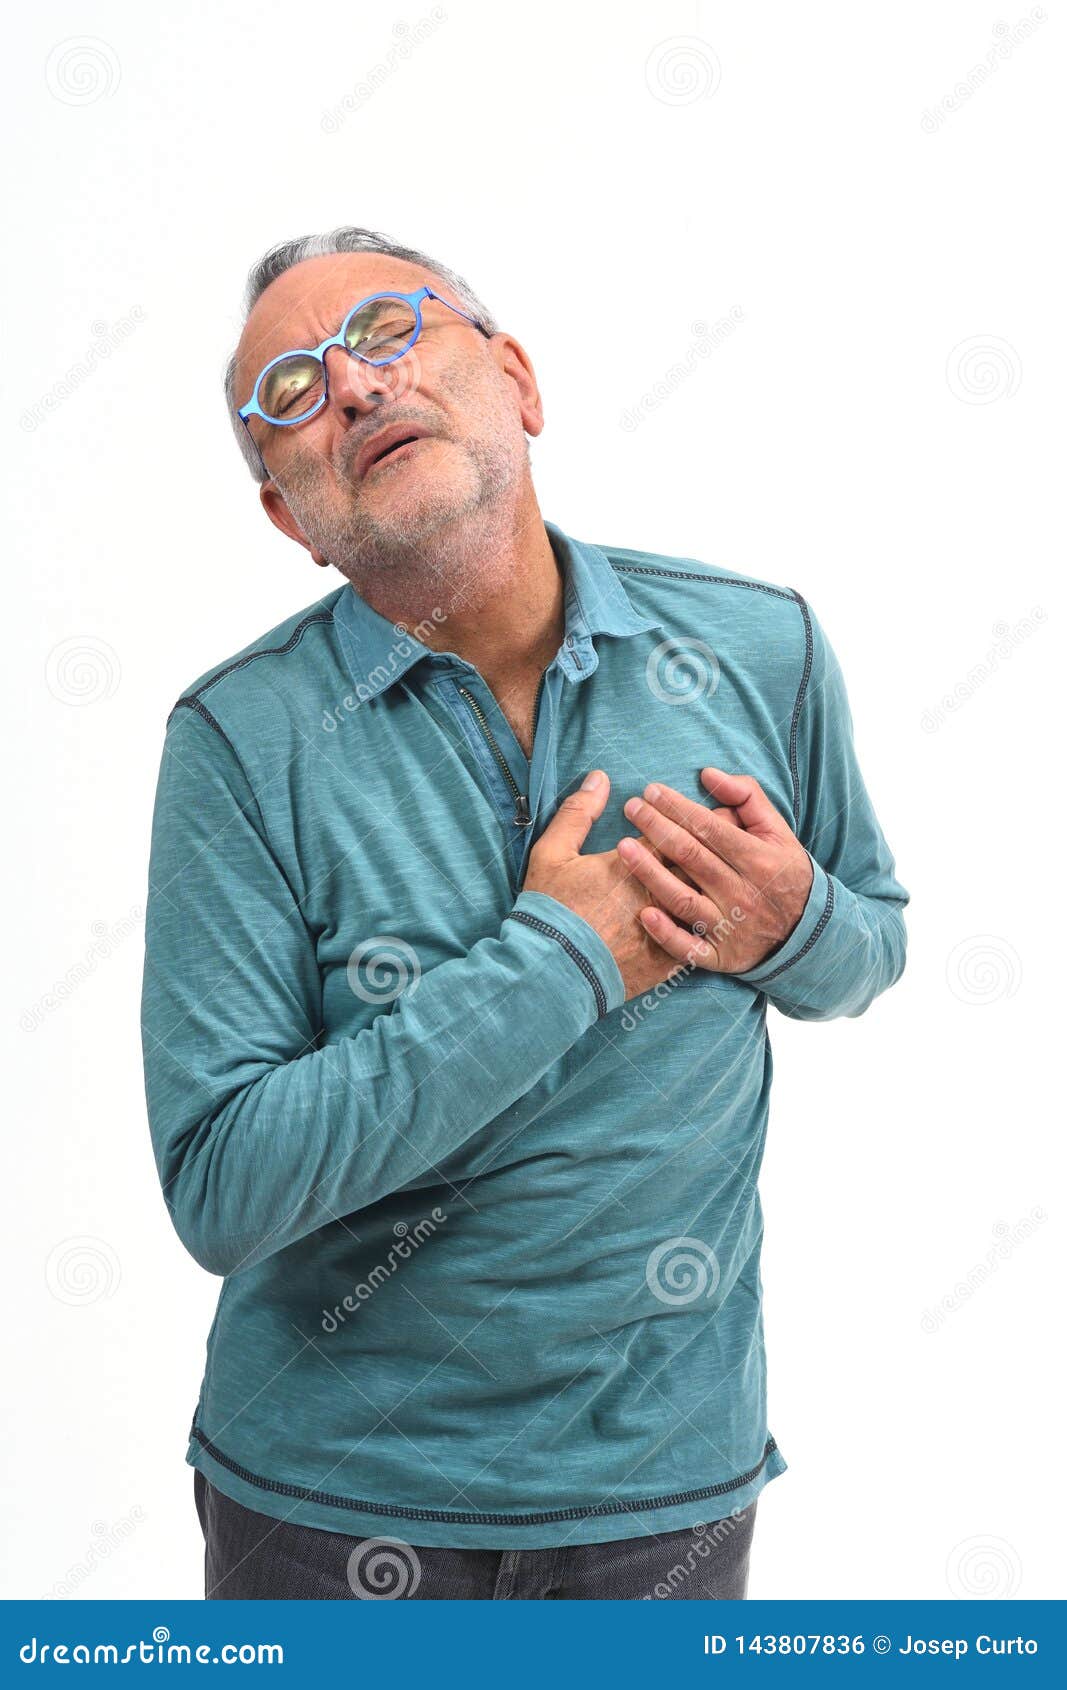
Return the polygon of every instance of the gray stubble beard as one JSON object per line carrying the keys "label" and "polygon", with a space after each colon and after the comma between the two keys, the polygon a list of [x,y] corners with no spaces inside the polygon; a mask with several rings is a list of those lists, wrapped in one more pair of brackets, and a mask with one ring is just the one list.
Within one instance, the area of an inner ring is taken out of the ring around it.
{"label": "gray stubble beard", "polygon": [[433,609],[447,616],[459,610],[475,610],[504,586],[513,564],[513,546],[529,479],[529,450],[525,434],[515,435],[514,417],[506,418],[511,427],[490,428],[482,438],[451,443],[466,452],[474,471],[470,496],[463,500],[424,498],[415,513],[399,510],[395,519],[378,520],[359,505],[358,491],[340,519],[324,509],[318,496],[319,469],[300,465],[279,484],[291,511],[304,534],[361,595],[373,602],[376,584],[387,586],[391,613],[419,619]]}

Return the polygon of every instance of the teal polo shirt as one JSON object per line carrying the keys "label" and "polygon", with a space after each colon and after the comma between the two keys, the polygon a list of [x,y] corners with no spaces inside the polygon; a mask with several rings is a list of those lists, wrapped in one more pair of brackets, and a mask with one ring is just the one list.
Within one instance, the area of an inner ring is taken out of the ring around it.
{"label": "teal polo shirt", "polygon": [[[581,543],[545,524],[565,585],[565,635],[541,683],[532,756],[527,759],[483,679],[469,662],[382,618],[346,584],[198,680],[179,700],[167,725],[153,829],[143,1002],[146,1091],[155,1156],[171,1220],[194,1259],[223,1280],[187,1455],[215,1487],[253,1510],[308,1526],[427,1545],[533,1549],[675,1531],[743,1509],[786,1464],[768,1425],[757,1181],[766,1140],[771,1069],[767,1008],[807,1021],[861,1013],[903,970],[906,898],[859,771],[842,674],[818,622],[798,592],[683,559]],[[629,1003],[612,952],[584,919],[548,895],[521,891],[531,845],[591,767],[607,771],[613,790],[585,848],[605,851],[630,832],[621,806],[654,778],[708,803],[698,772],[707,763],[755,776],[812,856],[813,886],[796,931],[756,968],[734,975],[691,970]]]}

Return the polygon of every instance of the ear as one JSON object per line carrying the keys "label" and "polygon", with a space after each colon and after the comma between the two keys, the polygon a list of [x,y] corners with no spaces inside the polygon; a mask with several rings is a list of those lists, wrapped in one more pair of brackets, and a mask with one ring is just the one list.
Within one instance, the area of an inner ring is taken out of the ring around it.
{"label": "ear", "polygon": [[286,503],[281,492],[272,479],[260,485],[259,494],[261,503],[272,523],[283,533],[309,551],[315,563],[321,567],[329,567],[329,562],[304,534]]}
{"label": "ear", "polygon": [[541,397],[531,360],[522,345],[509,334],[497,333],[490,342],[489,347],[504,375],[514,383],[524,430],[529,437],[536,437],[543,431],[544,415]]}

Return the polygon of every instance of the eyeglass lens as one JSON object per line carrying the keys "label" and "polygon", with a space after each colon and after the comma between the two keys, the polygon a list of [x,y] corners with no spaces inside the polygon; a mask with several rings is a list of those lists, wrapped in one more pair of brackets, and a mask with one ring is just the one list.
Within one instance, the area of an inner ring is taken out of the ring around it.
{"label": "eyeglass lens", "polygon": [[[352,315],[345,329],[344,343],[350,353],[372,364],[384,364],[406,350],[414,335],[418,319],[414,308],[404,299],[387,296],[368,302]],[[282,359],[269,370],[261,381],[258,397],[260,406],[269,419],[292,423],[317,408],[323,397],[323,368],[320,360],[308,352],[296,352]]]}

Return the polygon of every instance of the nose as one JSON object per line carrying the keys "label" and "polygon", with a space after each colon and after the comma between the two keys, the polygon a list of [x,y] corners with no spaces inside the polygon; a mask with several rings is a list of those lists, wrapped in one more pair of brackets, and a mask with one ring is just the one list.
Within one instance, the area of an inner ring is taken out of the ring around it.
{"label": "nose", "polygon": [[353,421],[356,416],[368,414],[388,400],[394,393],[397,378],[389,365],[375,366],[351,355],[343,347],[335,346],[326,352],[328,380],[328,404],[347,422]]}

